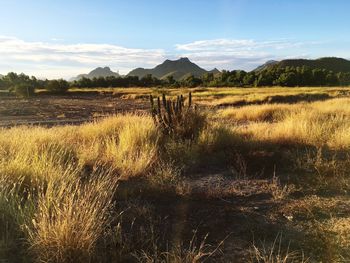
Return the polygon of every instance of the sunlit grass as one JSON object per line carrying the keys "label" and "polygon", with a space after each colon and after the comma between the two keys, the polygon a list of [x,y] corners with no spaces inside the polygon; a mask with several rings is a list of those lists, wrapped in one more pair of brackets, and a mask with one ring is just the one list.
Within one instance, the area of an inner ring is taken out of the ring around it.
{"label": "sunlit grass", "polygon": [[250,140],[265,141],[284,144],[300,144],[320,146],[325,145],[337,149],[346,148],[350,147],[349,133],[350,129],[350,99],[341,98],[330,100],[324,102],[304,103],[291,105],[285,104],[270,104],[246,106],[239,108],[230,108],[218,111],[217,118],[223,118],[235,121],[245,121],[246,123],[240,125],[236,128],[239,133],[250,136]]}
{"label": "sunlit grass", "polygon": [[[181,179],[191,179],[192,173],[202,174],[226,170],[235,170],[235,175],[249,184],[254,172],[250,164],[243,159],[247,156],[252,163],[256,155],[265,150],[265,145],[272,145],[279,155],[283,155],[284,149],[288,149],[299,156],[288,155],[296,167],[308,171],[330,190],[332,181],[336,181],[334,189],[348,191],[348,155],[344,154],[350,147],[350,99],[345,97],[311,102],[263,104],[259,105],[246,105],[264,100],[268,97],[304,94],[328,94],[332,97],[336,97],[348,89],[298,88],[285,90],[277,87],[256,89],[208,88],[184,89],[95,89],[99,92],[111,91],[130,98],[143,99],[151,93],[157,96],[164,92],[170,96],[192,91],[194,102],[212,106],[236,100],[244,102],[246,106],[212,110],[206,126],[201,130],[195,141],[183,143],[167,137],[160,131],[149,114],[130,114],[111,116],[98,121],[77,126],[66,126],[49,128],[22,126],[0,130],[0,222],[5,225],[13,243],[22,243],[40,262],[64,262],[93,261],[98,252],[97,247],[111,221],[112,202],[118,191],[116,187],[120,179],[126,181],[135,178],[145,179],[155,188],[174,191],[180,196],[188,197],[191,193]],[[162,257],[177,262],[198,262],[206,255],[200,247],[195,249],[180,247],[162,254]],[[286,200],[294,189],[278,179],[271,173],[263,176],[269,176],[271,200],[277,203]],[[256,257],[263,262],[274,260],[286,261],[292,254],[272,254],[267,250],[255,249]],[[331,231],[341,234],[348,230],[348,221],[335,218],[328,222],[335,222]],[[221,187],[207,191],[217,198],[230,197],[235,194],[233,190],[224,192]],[[155,256],[135,251],[143,261],[153,262]],[[271,164],[280,167],[286,164],[270,159],[262,160],[271,160]],[[347,249],[348,237],[339,241]],[[339,159],[337,152],[341,152],[344,160]]]}

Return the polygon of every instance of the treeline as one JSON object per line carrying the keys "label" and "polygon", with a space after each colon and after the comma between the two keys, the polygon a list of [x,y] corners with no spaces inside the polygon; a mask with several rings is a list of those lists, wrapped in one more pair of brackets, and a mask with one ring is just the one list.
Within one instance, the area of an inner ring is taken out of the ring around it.
{"label": "treeline", "polygon": [[200,77],[189,75],[181,80],[175,80],[172,75],[164,79],[159,79],[149,75],[139,78],[136,76],[96,78],[92,79],[84,78],[70,82],[62,79],[56,80],[42,80],[22,74],[17,74],[12,72],[0,78],[0,89],[6,89],[20,95],[29,96],[33,94],[36,89],[45,89],[49,92],[54,93],[65,93],[70,87],[83,88],[114,87],[193,87],[201,86],[212,87],[251,87],[274,86],[284,86],[288,87],[303,86],[346,86],[350,85],[350,72],[342,73],[344,72],[337,73],[323,69],[312,69],[306,66],[301,67],[287,67],[283,68],[277,67],[273,67],[257,72],[254,71],[248,72],[241,70],[225,71],[215,74],[211,73],[207,73]]}
{"label": "treeline", "polygon": [[[241,86],[249,85],[254,86],[285,86],[289,87],[302,86],[345,86],[350,85],[350,72],[343,73],[343,72],[336,73],[325,69],[312,69],[306,66],[301,67],[287,67],[283,68],[277,67],[272,67],[266,70],[259,72],[240,73],[245,76],[242,78],[237,76],[236,81],[240,81]],[[229,77],[227,82],[230,82]]]}
{"label": "treeline", "polygon": [[149,87],[155,86],[178,87],[194,87],[198,86],[217,87],[246,87],[277,86],[295,87],[296,86],[345,86],[350,85],[350,72],[344,73],[335,73],[331,71],[323,69],[314,69],[304,66],[302,67],[287,67],[283,68],[273,67],[269,69],[258,72],[246,72],[242,70],[224,71],[218,74],[208,73],[199,78],[190,75],[181,80],[177,81],[171,76],[161,80],[156,78],[151,75],[147,75],[140,79],[135,76],[98,78],[91,79],[83,78],[77,81],[72,82],[70,86],[79,87],[128,87],[132,86]]}
{"label": "treeline", "polygon": [[36,89],[45,89],[49,92],[54,93],[64,93],[69,89],[70,85],[68,81],[62,79],[54,80],[41,80],[34,77],[34,76],[30,77],[24,74],[18,74],[11,72],[1,78],[0,79],[0,89],[4,90],[8,90],[18,95],[25,96],[29,96],[33,95]]}
{"label": "treeline", "polygon": [[180,81],[175,80],[173,76],[169,76],[164,79],[159,79],[155,77],[150,74],[148,74],[141,78],[136,76],[114,77],[105,77],[107,78],[102,77],[90,79],[86,78],[82,78],[78,80],[71,82],[72,87],[82,88],[105,87],[152,87],[156,86],[173,87],[182,87],[184,86],[189,87],[193,87],[201,85],[203,83],[202,78],[196,78],[192,74]]}

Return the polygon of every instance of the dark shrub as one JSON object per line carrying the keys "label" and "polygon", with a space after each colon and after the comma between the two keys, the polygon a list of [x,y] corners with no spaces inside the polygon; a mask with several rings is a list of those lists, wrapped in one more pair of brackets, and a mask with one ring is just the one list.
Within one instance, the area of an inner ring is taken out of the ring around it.
{"label": "dark shrub", "polygon": [[33,85],[25,83],[23,83],[15,85],[13,89],[14,93],[18,96],[26,97],[30,97],[30,96],[34,95],[35,89]]}
{"label": "dark shrub", "polygon": [[62,79],[58,79],[60,80],[50,80],[47,85],[46,88],[48,92],[58,94],[64,93],[68,90],[69,86],[69,83],[66,81]]}

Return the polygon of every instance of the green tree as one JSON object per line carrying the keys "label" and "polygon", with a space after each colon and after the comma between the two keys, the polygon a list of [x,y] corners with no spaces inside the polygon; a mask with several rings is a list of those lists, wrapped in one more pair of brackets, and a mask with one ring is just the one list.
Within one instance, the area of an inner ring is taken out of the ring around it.
{"label": "green tree", "polygon": [[255,81],[255,86],[272,86],[273,84],[273,76],[271,72],[269,71],[265,72],[263,72],[259,74]]}
{"label": "green tree", "polygon": [[38,85],[38,82],[35,77],[30,78],[30,77],[22,73],[21,74],[17,74],[13,72],[9,72],[6,76],[3,77],[3,82],[4,88],[14,92],[16,95],[23,96],[30,96],[34,94],[35,93],[35,89]]}
{"label": "green tree", "polygon": [[255,72],[251,72],[249,73],[248,73],[244,76],[243,81],[243,85],[246,86],[253,86],[255,81],[256,75],[255,77]]}
{"label": "green tree", "polygon": [[13,90],[17,96],[25,97],[29,97],[35,94],[35,89],[33,85],[29,83],[20,83],[13,86]]}
{"label": "green tree", "polygon": [[210,72],[209,73],[205,73],[202,77],[203,84],[207,85],[214,80],[214,74]]}
{"label": "green tree", "polygon": [[202,83],[201,79],[199,78],[194,77],[193,75],[190,75],[184,79],[182,83],[184,85],[182,86],[189,87],[196,87],[201,85]]}
{"label": "green tree", "polygon": [[62,79],[58,79],[60,80],[52,80],[48,81],[46,88],[50,93],[53,93],[58,94],[67,92],[67,91],[69,87],[69,83],[66,81]]}
{"label": "green tree", "polygon": [[339,81],[336,74],[335,74],[331,71],[326,75],[326,79],[327,85],[332,86],[334,86],[339,85]]}
{"label": "green tree", "polygon": [[171,86],[176,82],[173,75],[170,75],[166,77],[166,85],[167,83],[170,87]]}
{"label": "green tree", "polygon": [[287,73],[282,73],[279,77],[275,82],[275,84],[282,86],[286,86],[290,87],[298,85],[297,84],[297,75],[293,72],[285,72]]}

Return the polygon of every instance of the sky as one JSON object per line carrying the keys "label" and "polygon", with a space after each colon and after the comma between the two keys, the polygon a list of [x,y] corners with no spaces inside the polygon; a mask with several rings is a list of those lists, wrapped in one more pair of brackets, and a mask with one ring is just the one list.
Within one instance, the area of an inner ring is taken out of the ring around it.
{"label": "sky", "polygon": [[251,70],[269,60],[279,60],[289,58],[317,58],[327,56],[335,56],[350,59],[350,20],[348,16],[350,8],[350,1],[346,0],[189,0],[21,0],[0,0],[0,75],[12,71],[36,76],[40,78],[69,78],[82,73],[86,73],[99,66],[110,66],[112,70],[124,74],[137,67],[151,68],[167,59],[177,59],[184,56],[206,69],[214,68],[231,70],[236,69]]}

